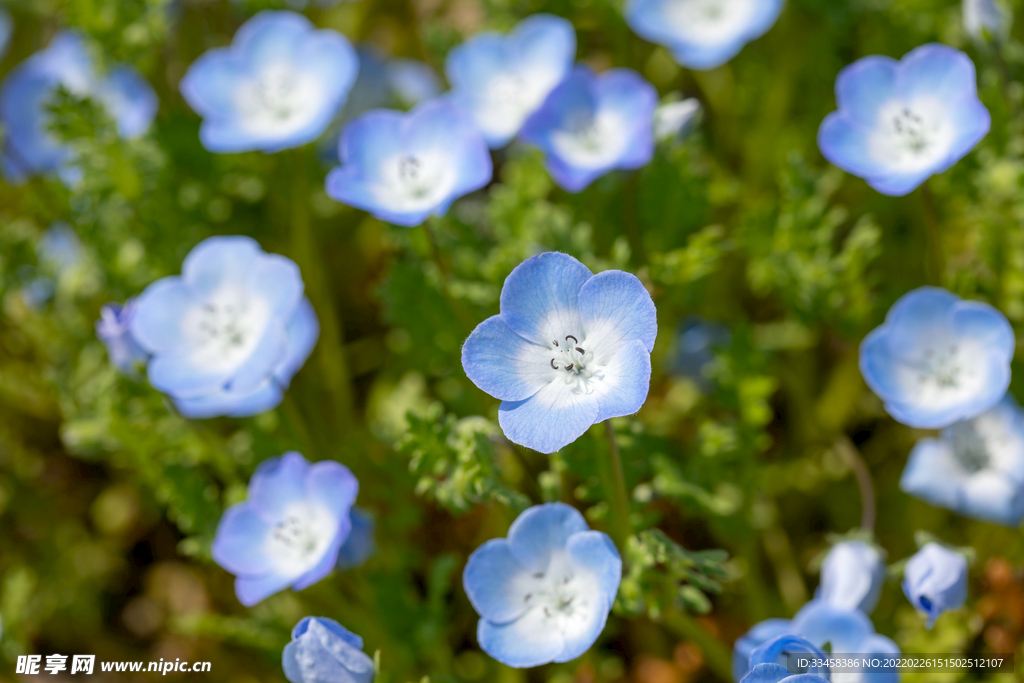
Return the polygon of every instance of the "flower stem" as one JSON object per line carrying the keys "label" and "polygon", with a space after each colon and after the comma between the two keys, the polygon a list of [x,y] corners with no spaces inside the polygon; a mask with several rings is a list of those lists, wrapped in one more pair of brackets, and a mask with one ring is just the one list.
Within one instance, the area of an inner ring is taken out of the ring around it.
{"label": "flower stem", "polygon": [[920,187],[923,206],[924,219],[926,231],[926,272],[929,283],[937,286],[941,286],[945,268],[941,234],[938,224],[935,203],[927,180]]}
{"label": "flower stem", "polygon": [[835,447],[839,453],[850,466],[857,482],[862,504],[861,528],[867,531],[873,531],[876,517],[876,505],[874,489],[871,475],[861,454],[851,441],[845,436],[840,436],[836,442]]}
{"label": "flower stem", "polygon": [[621,553],[625,551],[627,542],[632,533],[628,492],[620,453],[611,419],[604,421],[606,438],[608,442],[609,464],[609,477],[610,481],[606,482],[606,493],[610,499],[612,536]]}

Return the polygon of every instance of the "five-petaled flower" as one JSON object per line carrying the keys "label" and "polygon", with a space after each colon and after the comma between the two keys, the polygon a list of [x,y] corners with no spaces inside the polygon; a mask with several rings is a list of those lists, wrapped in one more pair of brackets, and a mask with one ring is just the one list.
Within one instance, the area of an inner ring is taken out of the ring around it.
{"label": "five-petaled flower", "polygon": [[114,121],[119,136],[126,139],[136,138],[147,131],[156,113],[159,102],[151,86],[134,68],[118,65],[103,73],[99,73],[82,37],[73,31],[62,31],[55,36],[47,48],[36,53],[10,71],[0,88],[0,120],[5,128],[2,162],[4,176],[13,182],[20,182],[35,174],[57,171],[65,184],[74,185],[81,177],[81,169],[76,166],[73,152],[49,129],[53,117],[47,108],[55,102],[56,91],[62,88],[74,97],[90,99],[99,104]]}
{"label": "five-petaled flower", "polygon": [[1007,320],[999,311],[984,303],[963,300],[944,289],[922,286],[901,297],[888,312],[885,322],[866,337],[860,346],[860,370],[869,387],[882,399],[889,414],[899,422],[917,428],[942,428],[960,420],[971,418],[994,406],[1005,394],[1010,381],[1010,362],[1015,350],[1014,334]]}
{"label": "five-petaled flower", "polygon": [[575,509],[563,503],[550,503],[526,509],[511,525],[507,537],[488,541],[472,553],[463,573],[464,588],[473,606],[481,617],[477,632],[478,641],[485,652],[506,665],[518,668],[532,667],[551,662],[566,662],[581,656],[597,639],[604,627],[621,579],[622,563],[618,552],[608,535],[590,530],[582,515]]}
{"label": "five-petaled flower", "polygon": [[[777,663],[785,655],[807,655],[813,659],[824,658],[824,653],[807,640],[795,635],[781,635],[759,646],[750,654],[750,671],[741,679],[741,683],[829,683],[828,671],[815,668],[807,673],[799,674],[792,674],[787,667]],[[816,674],[823,672],[825,679]]]}
{"label": "five-petaled flower", "polygon": [[263,11],[254,16],[238,30],[231,46],[210,50],[193,63],[180,84],[180,90],[191,107],[204,118],[199,139],[212,152],[227,153],[258,150],[269,153],[301,146],[319,137],[342,106],[356,77],[358,64],[355,52],[346,38],[332,29],[318,30],[302,15],[289,11]]}
{"label": "five-petaled flower", "polygon": [[343,131],[339,144],[339,155],[342,165],[329,173],[326,180],[326,193],[335,200],[368,211],[381,220],[408,227],[419,225],[432,214],[443,215],[455,199],[485,186],[492,177],[493,167],[488,147],[468,115],[453,104],[442,100],[431,100],[418,106],[408,113],[390,110],[373,110],[350,122]]}
{"label": "five-petaled flower", "polygon": [[883,56],[866,57],[841,70],[835,85],[838,110],[829,114],[821,124],[818,135],[819,148],[826,159],[840,168],[865,179],[871,187],[886,195],[905,196],[932,175],[945,171],[969,152],[990,130],[990,114],[978,98],[974,65],[964,53],[945,45],[929,44],[914,49],[899,61]]}
{"label": "five-petaled flower", "polygon": [[928,628],[932,627],[937,617],[944,611],[958,609],[965,604],[967,593],[967,561],[963,555],[934,542],[928,542],[906,562],[902,586],[905,594],[913,606],[926,614]]}
{"label": "five-petaled flower", "polygon": [[820,582],[814,597],[840,609],[851,610],[858,609],[866,613],[873,611],[878,602],[886,576],[886,567],[882,554],[878,548],[864,541],[852,540],[837,542],[829,551],[822,562]]}
{"label": "five-petaled flower", "polygon": [[462,347],[462,363],[468,377],[481,389],[502,401],[499,411],[499,424],[510,441],[549,454],[573,442],[597,422],[637,412],[647,397],[651,371],[650,356],[657,332],[656,309],[648,292],[634,275],[614,269],[595,275],[574,257],[551,251],[525,260],[506,278],[500,297],[500,313],[479,324]]}
{"label": "five-petaled flower", "polygon": [[739,53],[747,43],[765,34],[776,23],[783,6],[783,0],[629,0],[625,11],[627,24],[641,37],[668,48],[677,62],[692,69],[703,70],[713,69],[727,62]]}
{"label": "five-petaled flower", "polygon": [[614,169],[635,169],[645,165],[652,159],[654,148],[654,113],[658,103],[657,90],[637,73],[629,69],[612,69],[599,75],[586,66],[579,65],[553,90],[540,108],[527,119],[520,133],[521,140],[542,150],[545,155],[545,165],[555,182],[569,192],[579,192],[599,177]]}
{"label": "five-petaled flower", "polygon": [[363,652],[363,642],[361,637],[350,632],[334,620],[323,617],[305,617],[297,623],[292,632],[292,640],[283,649],[282,660],[285,677],[292,683],[371,683],[375,675],[374,661]]}
{"label": "five-petaled flower", "polygon": [[449,96],[454,103],[469,112],[490,147],[497,148],[505,145],[517,134],[528,117],[541,106],[548,95],[571,70],[576,50],[575,32],[571,23],[559,17],[537,13],[523,20],[506,36],[493,31],[478,34],[450,51],[444,64],[452,90]]}
{"label": "five-petaled flower", "polygon": [[944,429],[939,439],[923,438],[914,446],[900,480],[900,487],[903,491],[937,506],[952,510],[967,517],[994,522],[1012,527],[1018,527],[1024,517],[1024,416],[1013,397],[1008,394],[999,404],[978,416],[958,422]]}
{"label": "five-petaled flower", "polygon": [[333,460],[310,464],[300,453],[290,452],[262,462],[250,478],[247,500],[228,508],[220,520],[212,547],[212,558],[223,568],[236,575],[235,589],[239,602],[251,606],[288,587],[301,590],[323,579],[334,569],[340,549],[351,531],[350,511],[358,492],[358,482],[349,469]]}
{"label": "five-petaled flower", "polygon": [[317,318],[303,291],[303,283],[297,266],[286,257],[264,253],[253,239],[241,236],[211,237],[197,245],[183,261],[181,276],[166,277],[150,285],[138,298],[130,326],[132,336],[152,357],[147,370],[150,384],[170,395],[179,411],[187,417],[246,416],[264,412],[280,404],[288,384],[310,354],[319,334]]}

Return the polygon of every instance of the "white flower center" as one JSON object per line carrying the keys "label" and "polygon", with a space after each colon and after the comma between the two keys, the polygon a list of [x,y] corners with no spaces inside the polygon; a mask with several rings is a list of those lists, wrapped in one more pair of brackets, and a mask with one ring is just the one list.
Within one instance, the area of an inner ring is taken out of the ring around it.
{"label": "white flower center", "polygon": [[247,359],[261,339],[270,316],[270,308],[262,298],[249,296],[238,287],[225,287],[202,304],[193,308],[184,318],[183,322],[187,336],[195,348],[197,364],[212,370],[233,368]]}
{"label": "white flower center", "polygon": [[548,348],[550,359],[547,365],[554,378],[570,386],[575,394],[591,394],[597,389],[597,385],[605,378],[603,368],[595,354],[584,347],[585,335],[580,337],[570,334],[564,336],[562,340],[554,339]]}
{"label": "white flower center", "polygon": [[254,77],[241,83],[236,92],[236,104],[242,116],[242,124],[252,132],[285,134],[306,125],[318,114],[321,103],[321,88],[290,63],[278,63],[266,67]]}
{"label": "white flower center", "polygon": [[872,156],[890,166],[897,171],[910,173],[923,171],[942,161],[946,156],[953,140],[953,130],[945,115],[945,106],[940,102],[930,98],[922,98],[912,103],[890,102],[880,108],[876,130],[869,141],[869,150]]}
{"label": "white flower center", "polygon": [[626,142],[625,136],[626,124],[618,115],[603,111],[594,114],[587,112],[578,112],[566,118],[561,128],[552,134],[552,144],[558,155],[575,167],[592,169],[603,168],[614,164],[622,155]]}
{"label": "white flower center", "polygon": [[684,41],[704,45],[714,45],[733,38],[747,28],[755,12],[757,0],[676,0],[668,7],[666,19]]}
{"label": "white flower center", "polygon": [[965,474],[974,475],[989,471],[1004,476],[1019,477],[1019,463],[1024,454],[1024,436],[1021,432],[1017,410],[1003,404],[996,407],[970,420],[956,423],[947,430],[946,436],[951,444],[954,457]]}
{"label": "white flower center", "polygon": [[264,543],[267,556],[273,559],[278,569],[282,574],[291,575],[303,573],[317,564],[329,546],[337,530],[337,521],[327,509],[300,501],[288,507],[282,518],[274,524]]}
{"label": "white flower center", "polygon": [[452,161],[448,155],[432,151],[400,154],[384,161],[380,170],[381,182],[377,191],[382,203],[397,211],[414,211],[425,210],[435,207],[450,195],[456,183],[456,177]]}
{"label": "white flower center", "polygon": [[539,610],[546,627],[570,635],[586,627],[595,616],[595,599],[601,595],[593,574],[575,569],[564,552],[557,552],[552,555],[547,571],[534,573],[527,583],[527,591],[523,598],[524,603],[529,605],[531,610]]}
{"label": "white flower center", "polygon": [[977,394],[985,380],[985,353],[969,341],[939,338],[928,340],[931,344],[923,348],[912,358],[906,360],[900,367],[898,381],[913,397],[915,402],[924,407],[938,409],[959,403]]}
{"label": "white flower center", "polygon": [[488,83],[486,97],[493,106],[500,107],[513,107],[521,109],[533,103],[523,102],[527,93],[527,85],[522,76],[513,72],[505,72],[496,76]]}

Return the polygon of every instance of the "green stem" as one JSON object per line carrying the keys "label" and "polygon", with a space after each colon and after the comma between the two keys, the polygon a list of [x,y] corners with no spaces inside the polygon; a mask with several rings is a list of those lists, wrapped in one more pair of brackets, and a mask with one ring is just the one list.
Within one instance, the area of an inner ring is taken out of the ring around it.
{"label": "green stem", "polygon": [[926,244],[927,250],[926,271],[929,283],[937,286],[941,286],[945,268],[944,258],[941,239],[941,234],[938,223],[934,199],[927,180],[920,186],[923,205],[924,220],[926,231]]}
{"label": "green stem", "polygon": [[604,421],[609,457],[609,480],[606,493],[610,497],[611,527],[613,539],[621,552],[625,552],[627,542],[632,533],[628,492],[620,452],[611,420]]}
{"label": "green stem", "polygon": [[876,505],[874,489],[871,475],[861,454],[852,442],[845,435],[837,438],[836,447],[841,456],[847,461],[855,477],[861,497],[862,509],[861,528],[867,531],[873,531],[876,517]]}
{"label": "green stem", "polygon": [[665,613],[662,618],[661,623],[670,631],[680,637],[694,642],[702,651],[709,669],[720,679],[726,681],[732,681],[731,664],[731,655],[728,649],[722,642],[688,614],[680,611],[673,610]]}

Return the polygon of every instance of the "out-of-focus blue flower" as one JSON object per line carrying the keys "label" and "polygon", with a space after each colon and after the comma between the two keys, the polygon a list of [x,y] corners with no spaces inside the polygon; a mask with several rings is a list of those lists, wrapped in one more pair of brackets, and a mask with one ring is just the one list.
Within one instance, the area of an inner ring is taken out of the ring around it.
{"label": "out-of-focus blue flower", "polygon": [[707,389],[709,385],[707,369],[714,360],[717,351],[728,344],[731,336],[729,328],[724,324],[695,316],[689,316],[681,322],[675,340],[676,347],[673,356],[672,370],[696,381],[701,387]]}
{"label": "out-of-focus blue flower", "polygon": [[[782,636],[793,635],[800,636],[818,650],[829,642],[832,655],[847,654],[872,655],[898,655],[900,651],[897,645],[887,637],[876,634],[871,620],[860,610],[847,610],[836,607],[822,600],[815,599],[804,605],[792,620],[780,619],[769,619],[755,625],[735,642],[732,661],[732,673],[735,681],[742,681],[751,667],[751,656],[761,646]],[[898,683],[899,674],[893,671],[882,672],[852,671],[841,674],[843,683]],[[784,646],[774,656],[787,650]],[[793,653],[806,651],[794,648]]]}
{"label": "out-of-focus blue flower", "polygon": [[350,511],[358,492],[358,482],[349,469],[333,460],[310,464],[300,453],[290,452],[262,462],[250,478],[247,501],[228,507],[219,523],[212,547],[212,555],[217,564],[236,576],[235,587],[237,597],[243,605],[251,606],[288,587],[301,590],[323,579],[334,569],[339,551],[351,531]]}
{"label": "out-of-focus blue flower", "polygon": [[713,69],[727,62],[739,53],[747,43],[765,34],[776,22],[784,4],[782,0],[630,0],[625,9],[626,21],[635,33],[649,41],[665,46],[672,52],[674,59],[682,65],[697,70]]}
{"label": "out-of-focus blue flower", "polygon": [[440,77],[434,69],[422,61],[413,59],[397,58],[388,61],[386,65],[387,82],[398,103],[406,107],[412,107],[437,96],[444,90]]}
{"label": "out-of-focus blue flower", "polygon": [[359,508],[353,507],[350,514],[351,528],[349,535],[338,554],[337,567],[341,569],[353,568],[366,562],[376,549],[376,545],[374,537],[375,527],[375,522],[372,516]]}
{"label": "out-of-focus blue flower", "polygon": [[75,167],[71,151],[49,131],[51,116],[48,110],[58,88],[62,87],[75,96],[92,99],[104,108],[116,123],[118,134],[127,139],[141,136],[149,127],[158,109],[158,100],[150,85],[132,67],[118,66],[103,74],[98,73],[82,39],[76,32],[64,31],[57,34],[46,49],[34,54],[12,70],[0,86],[0,120],[5,128],[2,166],[5,177],[12,182],[20,182],[35,174],[59,171],[64,182],[71,185],[81,177],[81,171]]}
{"label": "out-of-focus blue flower", "polygon": [[334,620],[324,617],[306,617],[297,623],[292,632],[292,641],[284,648],[282,661],[286,679],[292,683],[371,683],[375,675],[374,661],[362,651],[363,645],[362,638],[346,629]]}
{"label": "out-of-focus blue flower", "polygon": [[906,562],[902,586],[905,594],[913,606],[926,614],[928,628],[932,627],[937,617],[944,611],[958,609],[965,604],[967,593],[967,562],[964,556],[937,543],[931,542],[925,545]]}
{"label": "out-of-focus blue flower", "polygon": [[36,246],[39,262],[57,275],[70,270],[82,263],[84,249],[81,241],[74,229],[67,223],[59,221],[54,223],[44,232]]}
{"label": "out-of-focus blue flower", "polygon": [[820,125],[817,142],[823,155],[831,163],[866,180],[871,187],[884,194],[894,196],[906,195],[932,175],[945,171],[969,152],[990,130],[990,114],[978,98],[974,64],[964,53],[945,45],[929,44],[914,49],[899,61],[883,56],[868,56],[841,70],[835,85],[838,110],[829,114]]}
{"label": "out-of-focus blue flower", "polygon": [[789,655],[809,655],[814,658],[820,658],[824,656],[821,650],[805,639],[794,635],[781,635],[761,644],[749,656],[750,671],[741,679],[741,683],[779,683],[783,681],[790,683],[828,683],[828,672],[815,670],[818,673],[824,673],[825,679],[813,672],[794,674],[779,662]]}
{"label": "out-of-focus blue flower", "polygon": [[123,373],[135,376],[147,362],[150,356],[139,344],[131,334],[130,325],[135,309],[135,299],[130,299],[123,305],[116,303],[108,303],[101,308],[100,318],[95,325],[97,336],[106,347],[111,363]]}
{"label": "out-of-focus blue flower", "polygon": [[689,98],[680,101],[668,102],[658,106],[654,114],[654,136],[656,141],[680,140],[686,137],[697,125],[701,117],[703,109],[701,104],[696,98]]}
{"label": "out-of-focus blue flower", "polygon": [[204,418],[220,415],[247,416],[267,411],[279,404],[290,381],[311,353],[319,334],[318,320],[308,300],[303,295],[303,283],[297,265],[283,256],[264,253],[253,239],[242,236],[208,238],[196,246],[184,260],[181,275],[163,278],[152,284],[140,295],[130,325],[131,334],[152,357],[147,370],[152,386],[170,395],[179,411],[187,417]]}
{"label": "out-of-focus blue flower", "polygon": [[634,169],[649,163],[654,151],[653,119],[658,100],[656,90],[636,72],[628,69],[612,69],[597,76],[589,67],[580,65],[554,89],[542,105],[524,124],[520,134],[522,140],[539,148],[545,153],[545,165],[555,181],[568,192],[579,192],[597,178],[614,169]]}
{"label": "out-of-focus blue flower", "polygon": [[881,553],[877,548],[866,542],[854,540],[836,543],[829,551],[822,563],[820,581],[815,598],[843,610],[860,610],[866,613],[873,611],[879,599],[886,575],[886,567]]}
{"label": "out-of-focus blue flower", "polygon": [[1010,362],[1015,350],[1014,334],[1004,315],[988,304],[963,300],[942,288],[922,287],[905,294],[890,309],[883,324],[868,335],[860,345],[860,370],[869,387],[882,399],[889,414],[899,422],[917,428],[942,428],[960,420],[972,418],[994,406],[1005,394],[1010,381]]}
{"label": "out-of-focus blue flower", "polygon": [[590,529],[579,511],[563,503],[549,503],[528,508],[511,525],[507,537],[488,541],[472,553],[463,573],[464,588],[473,606],[480,616],[477,637],[482,649],[501,663],[516,668],[527,668],[551,662],[568,662],[585,653],[602,632],[621,580],[622,563],[618,552],[608,535]]}
{"label": "out-of-focus blue flower", "polygon": [[0,57],[6,54],[14,28],[12,17],[6,8],[0,6]]}
{"label": "out-of-focus blue flower", "polygon": [[245,23],[236,33],[231,46],[208,51],[192,64],[180,85],[181,92],[191,107],[204,118],[199,137],[203,145],[212,152],[226,153],[259,150],[270,153],[304,145],[320,136],[343,104],[356,77],[358,64],[355,52],[346,38],[331,29],[318,30],[305,16],[289,11],[262,11]]}
{"label": "out-of-focus blue flower", "polygon": [[572,68],[576,50],[575,29],[569,21],[552,15],[538,14],[523,19],[507,36],[493,31],[478,34],[450,51],[446,59],[445,70],[452,89],[450,96],[455,103],[470,113],[491,148],[497,148],[505,145],[519,132],[527,118],[540,107],[550,92],[562,81]]}
{"label": "out-of-focus blue flower", "polygon": [[485,186],[492,177],[493,167],[487,146],[467,114],[450,103],[433,99],[406,113],[389,110],[372,110],[348,124],[342,134],[338,150],[343,165],[330,171],[326,181],[326,193],[337,201],[368,211],[381,220],[408,227],[420,224],[432,214],[443,215],[455,199]]}
{"label": "out-of-focus blue flower", "polygon": [[963,0],[962,9],[962,17],[964,30],[972,38],[977,41],[983,41],[991,38],[1002,40],[1008,36],[1012,25],[1012,11],[1006,6],[996,0]]}
{"label": "out-of-focus blue flower", "polygon": [[900,480],[901,490],[937,506],[952,510],[967,517],[1018,527],[1024,517],[1024,416],[1013,397],[1008,394],[999,404],[976,417],[958,422],[944,429],[939,439],[921,439],[913,448]]}
{"label": "out-of-focus blue flower", "polygon": [[479,324],[462,347],[462,363],[467,376],[482,390],[501,400],[498,422],[509,440],[544,453],[552,453],[576,440],[596,422],[637,412],[647,398],[651,369],[650,355],[657,335],[656,309],[648,292],[634,275],[614,269],[595,275],[580,262],[567,254],[552,252],[532,257],[517,266],[505,280],[500,297],[500,313]]}

